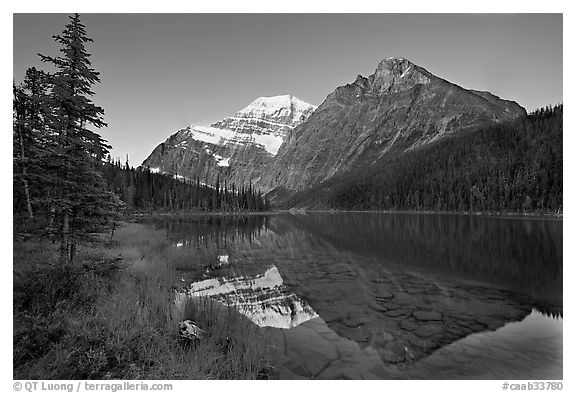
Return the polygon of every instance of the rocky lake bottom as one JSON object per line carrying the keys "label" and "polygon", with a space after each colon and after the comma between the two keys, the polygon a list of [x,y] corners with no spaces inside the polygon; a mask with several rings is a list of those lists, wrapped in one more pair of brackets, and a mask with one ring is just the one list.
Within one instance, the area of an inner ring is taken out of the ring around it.
{"label": "rocky lake bottom", "polygon": [[183,264],[179,270],[181,291],[188,296],[207,296],[218,302],[235,308],[268,333],[280,364],[279,379],[562,379],[563,318],[562,313],[562,221],[551,219],[524,219],[468,216],[367,213],[316,213],[240,217],[215,216],[146,220],[148,224],[165,230]]}

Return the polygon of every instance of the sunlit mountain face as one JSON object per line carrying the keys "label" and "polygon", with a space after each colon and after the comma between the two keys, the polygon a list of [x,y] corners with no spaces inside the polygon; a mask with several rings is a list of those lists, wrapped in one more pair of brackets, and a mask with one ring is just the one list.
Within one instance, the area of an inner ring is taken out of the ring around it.
{"label": "sunlit mountain face", "polygon": [[281,95],[270,97],[260,97],[233,115],[207,126],[191,125],[176,132],[156,147],[142,165],[152,171],[174,175],[178,178],[192,180],[197,177],[208,184],[215,184],[217,179],[238,186],[259,183],[262,172],[274,159],[280,147],[293,129],[307,119],[317,107],[290,95]]}

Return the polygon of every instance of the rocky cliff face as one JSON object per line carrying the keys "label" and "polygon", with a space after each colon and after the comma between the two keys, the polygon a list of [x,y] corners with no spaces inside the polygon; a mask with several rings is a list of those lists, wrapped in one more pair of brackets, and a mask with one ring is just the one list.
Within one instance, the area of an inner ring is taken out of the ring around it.
{"label": "rocky cliff face", "polygon": [[264,172],[258,184],[264,189],[283,188],[294,191],[303,190],[353,166],[370,165],[386,154],[399,153],[437,140],[447,135],[491,121],[499,122],[515,118],[527,112],[515,102],[503,100],[489,93],[465,89],[435,76],[426,70],[402,58],[389,58],[380,62],[374,73],[368,77],[358,76],[354,82],[338,88],[330,94],[306,122],[295,128],[281,147],[272,165]]}
{"label": "rocky cliff face", "polygon": [[271,97],[260,97],[234,115],[217,122],[208,127],[194,125],[178,131],[158,146],[154,150],[142,165],[147,166],[153,171],[173,174],[184,178],[193,179],[199,175],[200,181],[213,185],[219,175],[221,181],[225,180],[238,184],[259,183],[263,168],[270,166],[286,136],[294,128],[307,119],[316,107],[289,95]]}

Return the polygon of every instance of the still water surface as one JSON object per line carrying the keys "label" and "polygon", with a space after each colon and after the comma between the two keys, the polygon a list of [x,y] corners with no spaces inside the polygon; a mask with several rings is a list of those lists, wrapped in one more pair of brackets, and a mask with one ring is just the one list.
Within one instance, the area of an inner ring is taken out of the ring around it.
{"label": "still water surface", "polygon": [[217,301],[236,307],[256,324],[269,331],[278,352],[282,378],[355,379],[397,378],[424,379],[562,379],[562,220],[551,219],[486,217],[482,216],[364,213],[308,213],[247,216],[202,216],[182,218],[154,218],[144,222],[165,230],[182,263],[177,266],[181,287],[191,296],[210,296]]}

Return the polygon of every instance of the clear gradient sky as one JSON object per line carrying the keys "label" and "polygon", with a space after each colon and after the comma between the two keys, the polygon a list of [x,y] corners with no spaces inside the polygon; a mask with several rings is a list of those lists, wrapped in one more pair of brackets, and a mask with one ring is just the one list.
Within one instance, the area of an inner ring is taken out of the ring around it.
{"label": "clear gradient sky", "polygon": [[[233,114],[260,96],[291,94],[317,106],[338,86],[354,81],[358,74],[367,76],[372,73],[380,60],[391,56],[404,57],[441,77],[466,88],[489,91],[503,98],[516,101],[528,110],[562,102],[562,14],[201,14],[82,14],[81,18],[94,42],[88,46],[94,68],[101,73],[102,83],[95,88],[94,102],[105,109],[108,127],[99,132],[113,147],[113,158],[129,154],[131,165],[139,165],[157,145],[174,132],[191,124],[206,125]],[[45,67],[36,54],[56,55],[59,48],[50,37],[62,31],[68,20],[64,14],[14,14],[13,56],[14,80],[21,81],[27,66]]]}

